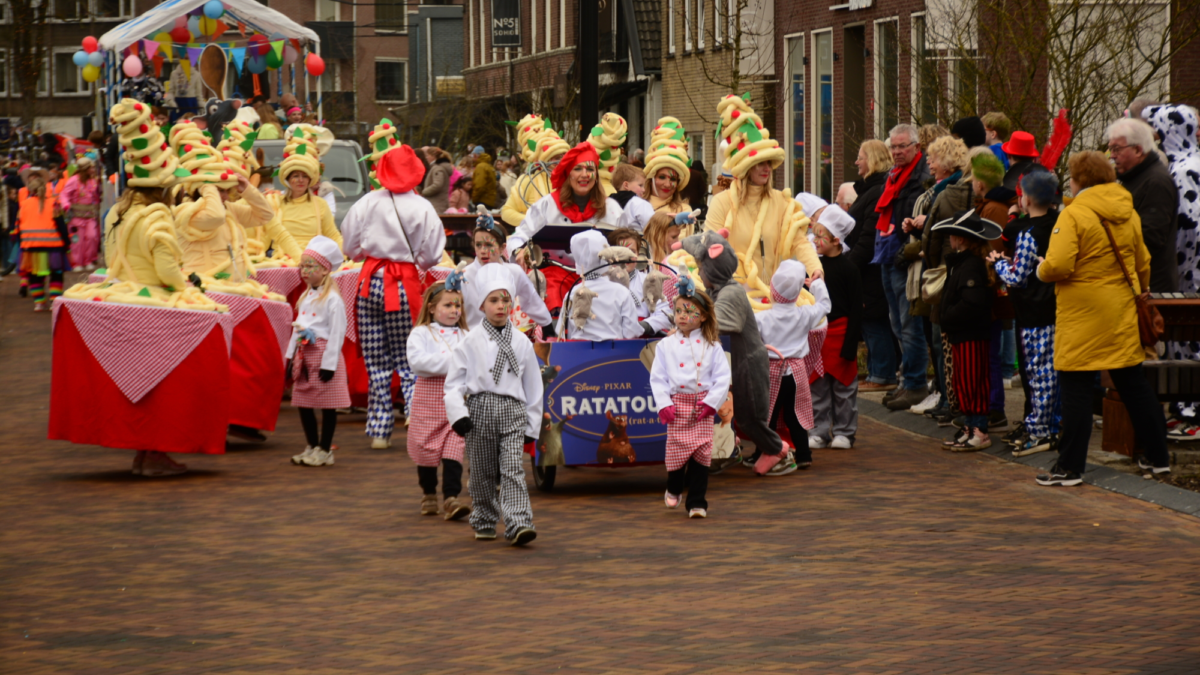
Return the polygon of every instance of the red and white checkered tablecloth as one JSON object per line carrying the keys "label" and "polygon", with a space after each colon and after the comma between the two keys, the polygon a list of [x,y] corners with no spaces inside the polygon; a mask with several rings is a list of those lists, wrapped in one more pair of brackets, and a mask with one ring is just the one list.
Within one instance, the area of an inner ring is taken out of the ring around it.
{"label": "red and white checkered tablecloth", "polygon": [[64,309],[68,310],[89,350],[118,387],[132,403],[137,403],[180,364],[209,334],[214,325],[221,325],[226,339],[227,350],[232,350],[232,332],[236,324],[232,315],[208,311],[155,307],[66,299],[56,298],[53,308],[53,322],[57,321],[58,313]]}
{"label": "red and white checkered tablecloth", "polygon": [[106,280],[107,276],[106,274],[101,274],[93,272],[89,274],[88,278],[87,283],[98,283],[102,282]]}
{"label": "red and white checkered tablecloth", "polygon": [[298,267],[256,269],[254,279],[267,286],[272,292],[286,296],[293,290],[301,284],[300,272]]}
{"label": "red and white checkered tablecloth", "polygon": [[360,269],[349,269],[334,274],[334,279],[338,286],[339,292],[345,306],[346,317],[347,321],[346,339],[357,344],[357,326],[356,313],[358,282]]}
{"label": "red and white checkered tablecloth", "polygon": [[286,352],[287,342],[291,335],[294,316],[293,308],[285,302],[276,301],[262,298],[256,298],[210,291],[205,294],[218,303],[228,305],[235,326],[240,324],[257,309],[261,307],[268,318],[280,346],[281,354]]}
{"label": "red and white checkered tablecloth", "polygon": [[420,272],[422,283],[427,287],[439,282],[444,281],[449,274],[454,270],[451,268],[437,266],[421,272]]}

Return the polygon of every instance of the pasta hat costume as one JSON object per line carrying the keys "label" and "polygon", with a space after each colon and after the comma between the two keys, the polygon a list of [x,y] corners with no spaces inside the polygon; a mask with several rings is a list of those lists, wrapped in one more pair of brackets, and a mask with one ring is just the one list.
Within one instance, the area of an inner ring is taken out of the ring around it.
{"label": "pasta hat costume", "polygon": [[381,187],[376,177],[376,168],[384,153],[396,147],[400,143],[395,137],[398,130],[389,118],[383,118],[375,127],[368,138],[368,143],[372,153],[366,158],[369,163],[369,177],[372,189],[377,189]]}
{"label": "pasta hat costume", "polygon": [[[76,284],[64,292],[65,298],[159,307],[174,307],[225,312],[226,306],[215,303],[189,284],[180,269],[181,250],[177,241],[171,209],[162,203],[147,204],[139,200],[135,199],[123,214],[114,213],[110,219],[110,238],[108,278],[102,283]],[[124,150],[126,172],[130,187],[163,190],[170,188],[182,174],[158,125],[152,121],[150,106],[125,98],[110,110],[110,122],[117,127],[118,138]]]}
{"label": "pasta hat costume", "polygon": [[[773,170],[782,165],[786,155],[784,149],[772,138],[746,97],[730,94],[718,103],[719,120],[716,138],[723,143],[725,157],[722,168],[734,178],[729,189],[716,196],[711,204],[706,228],[723,232],[736,253],[738,264],[732,278],[744,286],[755,312],[771,308],[770,279],[779,263],[787,259],[799,259],[811,272],[823,268],[807,236],[810,220],[798,203],[791,199],[789,190],[777,191],[770,184],[759,186],[750,184],[748,174],[753,166],[767,161]],[[696,270],[695,261],[676,251],[668,261],[682,269]],[[812,304],[816,300],[805,290],[797,300],[797,304]]]}
{"label": "pasta hat costume", "polygon": [[253,152],[253,145],[257,137],[257,132],[253,131],[249,123],[242,120],[235,120],[224,126],[223,137],[217,146],[217,150],[221,153],[234,171],[248,179],[256,171],[261,167]]}
{"label": "pasta hat costume", "polygon": [[501,219],[513,230],[521,224],[530,206],[551,191],[550,174],[554,163],[572,147],[554,130],[550,120],[531,113],[516,123],[518,143],[521,149],[522,158],[527,164],[526,173],[518,178],[501,210]]}
{"label": "pasta hat costume", "polygon": [[617,190],[611,185],[611,179],[614,168],[619,162],[620,155],[619,148],[625,143],[628,132],[628,127],[624,118],[617,114],[609,112],[603,115],[599,124],[595,125],[590,132],[587,142],[595,148],[600,160],[599,173],[600,181],[607,195],[613,195]]}
{"label": "pasta hat costume", "polygon": [[[689,182],[691,161],[688,155],[688,142],[685,129],[675,117],[664,117],[659,119],[658,123],[651,135],[650,148],[645,158],[645,175],[650,182],[661,168],[668,168],[674,170],[680,180],[676,190],[683,190]],[[666,201],[652,194],[660,206]]]}
{"label": "pasta hat costume", "polygon": [[298,124],[289,127],[282,161],[280,165],[279,174],[284,180],[295,171],[300,171],[308,175],[314,185],[320,180],[322,169],[320,161],[322,150],[318,142],[325,129],[307,124]]}

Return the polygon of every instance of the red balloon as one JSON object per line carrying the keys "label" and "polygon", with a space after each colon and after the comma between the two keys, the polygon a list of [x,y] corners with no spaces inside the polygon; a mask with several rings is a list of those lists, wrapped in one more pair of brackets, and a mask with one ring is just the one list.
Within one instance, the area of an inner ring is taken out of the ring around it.
{"label": "red balloon", "polygon": [[321,57],[314,53],[309,53],[306,58],[306,66],[309,74],[315,77],[321,76],[325,70],[325,63]]}
{"label": "red balloon", "polygon": [[169,33],[173,42],[175,43],[182,44],[188,43],[192,37],[191,33],[186,26],[181,27],[174,27]]}
{"label": "red balloon", "polygon": [[98,42],[96,38],[92,36],[86,36],[82,42],[82,47],[85,52],[90,54],[96,51],[98,47]]}
{"label": "red balloon", "polygon": [[256,54],[259,56],[265,56],[270,49],[268,37],[261,34],[255,34],[250,37],[248,41],[252,47],[251,54]]}

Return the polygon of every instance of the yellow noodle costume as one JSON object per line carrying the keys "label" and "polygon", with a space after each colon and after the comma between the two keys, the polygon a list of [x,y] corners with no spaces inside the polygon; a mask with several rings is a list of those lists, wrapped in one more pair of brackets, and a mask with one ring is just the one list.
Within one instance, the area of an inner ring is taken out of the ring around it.
{"label": "yellow noodle costume", "polygon": [[611,179],[614,168],[619,163],[620,153],[619,149],[625,142],[628,131],[627,123],[624,118],[617,114],[609,112],[604,114],[599,124],[593,127],[587,139],[588,143],[595,148],[600,160],[599,178],[606,195],[613,195],[617,190],[612,186]]}
{"label": "yellow noodle costume", "polygon": [[549,171],[537,166],[539,162],[551,168],[571,147],[552,127],[550,121],[531,113],[517,123],[518,143],[522,151],[522,158],[533,172],[524,174],[518,178],[501,210],[501,219],[513,229],[520,225],[529,207],[551,191]]}
{"label": "yellow noodle costume", "polygon": [[[341,248],[343,241],[342,236],[336,225],[331,211],[326,200],[310,193],[299,199],[291,199],[283,195],[273,194],[267,198],[274,212],[273,219],[264,229],[273,232],[280,228],[290,233],[301,253],[312,238],[320,234],[334,240]],[[289,176],[298,171],[308,175],[312,187],[316,187],[321,175],[321,149],[318,144],[322,128],[302,124],[290,128],[279,175],[286,185]],[[262,242],[266,248],[279,248],[273,238],[264,232],[259,236],[267,238]],[[300,257],[292,252],[286,252],[289,257],[298,262]],[[389,142],[385,139],[379,139],[384,145]]]}
{"label": "yellow noodle costume", "polygon": [[[689,184],[691,160],[688,156],[688,142],[685,129],[676,118],[667,116],[659,119],[658,124],[652,132],[649,151],[646,156],[644,172],[647,180],[646,194],[649,202],[656,212],[666,209],[672,212],[690,211],[690,205],[677,194]],[[653,181],[656,174],[663,168],[671,169],[677,174],[679,181],[676,188],[676,193],[667,198],[654,194]]]}

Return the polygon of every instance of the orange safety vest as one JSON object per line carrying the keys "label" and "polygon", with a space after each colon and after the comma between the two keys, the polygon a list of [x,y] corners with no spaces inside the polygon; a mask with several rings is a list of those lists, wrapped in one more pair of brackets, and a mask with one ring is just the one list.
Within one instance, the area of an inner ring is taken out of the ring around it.
{"label": "orange safety vest", "polygon": [[21,201],[18,218],[22,249],[63,247],[65,243],[60,236],[54,218],[56,200],[55,196],[47,196],[44,205],[39,205],[39,199],[34,195]]}

